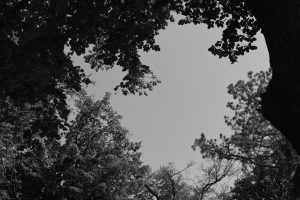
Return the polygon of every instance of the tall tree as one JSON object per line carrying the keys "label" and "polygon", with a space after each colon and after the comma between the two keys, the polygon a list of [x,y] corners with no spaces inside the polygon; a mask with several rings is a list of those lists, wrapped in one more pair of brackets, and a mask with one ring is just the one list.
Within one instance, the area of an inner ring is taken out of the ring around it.
{"label": "tall tree", "polygon": [[[62,148],[62,163],[64,163],[63,174],[64,188],[75,189],[81,199],[127,199],[131,198],[139,199],[139,195],[142,190],[144,177],[148,170],[148,166],[144,166],[140,158],[141,154],[139,151],[141,143],[131,142],[128,138],[128,131],[120,125],[121,116],[116,113],[112,108],[109,102],[110,95],[107,93],[102,101],[94,101],[90,96],[82,95],[77,102],[78,113],[74,121],[71,122],[70,130],[66,135],[66,143]],[[80,176],[86,179],[83,183]]]}
{"label": "tall tree", "polygon": [[[76,104],[78,112],[75,119],[71,123],[69,130],[64,132],[65,136],[65,142],[62,146],[61,141],[42,136],[37,132],[32,132],[30,121],[39,114],[32,112],[32,109],[22,110],[16,107],[7,109],[4,108],[13,106],[8,102],[1,104],[0,118],[4,117],[6,121],[0,124],[1,135],[0,140],[0,153],[1,157],[0,168],[0,189],[1,199],[7,200],[14,199],[30,199],[34,200],[41,199],[87,199],[105,199],[109,200],[120,199],[141,199],[144,183],[144,179],[149,170],[148,166],[143,165],[140,159],[141,154],[139,151],[141,144],[129,140],[127,130],[121,126],[120,121],[121,117],[112,108],[109,103],[109,94],[106,95],[102,101],[95,101],[91,98],[82,93]],[[33,134],[31,137],[27,134]]]}
{"label": "tall tree", "polygon": [[285,137],[265,119],[257,110],[260,106],[260,93],[264,91],[271,77],[271,71],[254,74],[251,72],[248,74],[249,82],[239,81],[234,85],[232,84],[228,86],[228,90],[235,100],[227,105],[235,114],[230,117],[225,117],[226,123],[233,129],[234,133],[231,137],[220,135],[220,143],[215,139],[207,140],[203,133],[200,138],[195,141],[194,148],[199,148],[204,157],[216,158],[214,157],[241,162],[243,166],[244,176],[236,182],[235,187],[232,192],[231,199],[293,199],[293,183],[291,179],[300,163],[299,157]]}

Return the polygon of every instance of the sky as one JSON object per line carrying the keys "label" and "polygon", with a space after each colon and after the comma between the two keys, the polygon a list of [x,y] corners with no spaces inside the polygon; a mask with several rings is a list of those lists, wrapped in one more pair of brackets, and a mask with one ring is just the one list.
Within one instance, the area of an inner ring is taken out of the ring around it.
{"label": "sky", "polygon": [[195,139],[199,137],[203,131],[208,138],[218,138],[220,133],[228,135],[233,133],[224,121],[224,116],[231,113],[226,107],[226,103],[232,99],[227,92],[227,85],[246,78],[247,72],[265,70],[269,69],[269,59],[266,45],[263,36],[259,34],[257,43],[258,49],[239,58],[238,62],[232,65],[227,58],[220,59],[209,52],[208,48],[221,38],[222,29],[207,29],[205,25],[188,25],[180,26],[172,22],[165,30],[161,30],[155,41],[161,46],[161,51],[157,52],[140,53],[143,64],[149,65],[161,82],[146,96],[131,95],[125,96],[120,92],[116,95],[113,89],[122,79],[124,75],[118,66],[107,72],[103,71],[95,72],[90,70],[88,64],[84,63],[82,57],[74,58],[74,62],[84,67],[87,73],[92,73],[91,78],[96,84],[87,88],[88,93],[94,95],[96,99],[101,99],[106,92],[112,92],[111,103],[114,109],[123,117],[121,124],[129,130],[131,139],[135,141],[142,141],[142,161],[155,169],[172,161],[177,169],[183,169],[191,160],[200,164],[203,160],[199,152],[195,152],[190,148]]}

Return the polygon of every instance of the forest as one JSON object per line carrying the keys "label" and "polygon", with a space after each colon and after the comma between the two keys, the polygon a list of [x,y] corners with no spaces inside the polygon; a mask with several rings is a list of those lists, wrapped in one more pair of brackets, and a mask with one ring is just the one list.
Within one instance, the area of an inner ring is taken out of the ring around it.
{"label": "forest", "polygon": [[[96,0],[78,1],[74,0],[0,0],[0,162],[0,200],[37,200],[41,199],[82,200],[153,200],[283,200],[299,199],[300,175],[299,141],[296,134],[300,131],[298,124],[300,120],[298,68],[300,43],[299,38],[300,26],[297,20],[300,12],[300,4],[295,0],[260,0]],[[178,23],[183,29],[185,24],[206,24],[208,29],[217,27],[223,29],[222,38],[208,49],[214,56],[228,58],[233,64],[246,53],[255,49],[256,34],[261,31],[265,37],[270,57],[271,69],[267,71],[249,72],[246,80],[241,80],[228,86],[228,92],[234,99],[226,105],[235,115],[225,117],[225,123],[233,130],[231,137],[220,134],[219,138],[210,138],[203,132],[200,137],[196,138],[191,150],[198,152],[210,165],[201,167],[201,172],[191,180],[184,175],[194,164],[190,162],[184,169],[178,169],[174,164],[162,165],[157,171],[142,162],[141,141],[132,141],[129,136],[130,131],[121,125],[122,116],[110,105],[111,94],[107,93],[102,99],[96,99],[88,94],[84,88],[93,82],[80,65],[76,66],[72,60],[72,56],[85,55],[84,59],[96,73],[119,67],[126,73],[122,81],[113,89],[125,95],[148,95],[160,82],[149,66],[143,64],[138,51],[161,51],[155,39],[161,29],[165,29],[169,23],[174,23],[174,15],[182,15]],[[73,100],[73,108],[68,100]]]}

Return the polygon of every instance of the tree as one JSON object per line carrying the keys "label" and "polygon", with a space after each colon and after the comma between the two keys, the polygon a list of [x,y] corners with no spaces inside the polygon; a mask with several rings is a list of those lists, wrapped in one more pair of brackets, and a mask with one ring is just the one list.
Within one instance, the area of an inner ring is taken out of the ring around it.
{"label": "tree", "polygon": [[[140,159],[141,154],[138,150],[142,144],[131,142],[128,138],[128,131],[120,125],[121,116],[116,113],[109,104],[110,95],[106,94],[103,100],[95,102],[92,98],[82,95],[77,102],[78,113],[74,121],[71,122],[70,130],[66,135],[66,143],[62,148],[61,153],[62,163],[67,163],[63,170],[63,188],[76,188],[81,199],[129,199],[130,197],[138,199],[140,191],[143,186],[143,182],[144,176],[148,170],[148,167],[143,165]],[[82,183],[80,176],[86,176],[87,180]]]}
{"label": "tree", "polygon": [[145,193],[153,197],[157,200],[194,200],[215,199],[215,198],[224,199],[225,198],[228,187],[221,187],[227,184],[226,182],[222,184],[226,178],[235,175],[236,171],[233,166],[233,162],[231,161],[222,160],[218,158],[212,160],[207,167],[202,167],[201,171],[199,171],[199,176],[192,177],[189,182],[186,176],[185,178],[182,173],[192,166],[192,163],[182,170],[177,170],[171,162],[166,166],[162,166],[157,170],[151,173],[146,177],[145,186]]}
{"label": "tree", "polygon": [[244,176],[236,181],[234,189],[232,190],[230,199],[294,199],[292,192],[293,183],[291,179],[300,163],[299,157],[285,137],[265,119],[261,114],[257,112],[260,106],[260,93],[264,91],[271,77],[271,71],[255,73],[248,73],[249,82],[239,81],[234,85],[232,84],[228,86],[228,91],[236,101],[226,104],[234,113],[233,117],[225,117],[226,123],[233,129],[234,133],[231,137],[220,135],[220,143],[215,139],[207,140],[203,133],[200,138],[195,141],[194,148],[199,148],[204,157],[225,159],[235,161],[242,163]]}
{"label": "tree", "polygon": [[142,164],[140,158],[141,154],[139,151],[140,143],[131,142],[128,138],[128,131],[120,125],[120,121],[121,117],[113,110],[109,103],[109,93],[100,101],[95,101],[82,92],[76,104],[78,112],[75,119],[71,123],[69,130],[64,132],[65,136],[65,144],[55,139],[51,139],[45,136],[43,137],[37,132],[30,132],[33,136],[28,137],[28,130],[31,130],[30,120],[37,116],[30,110],[21,110],[16,107],[10,109],[4,109],[12,105],[7,102],[2,104],[2,108],[0,117],[5,116],[6,122],[1,124],[0,152],[1,156],[0,171],[0,190],[1,198],[5,200],[16,199],[110,199],[138,199],[142,193],[145,174],[149,171],[149,167]]}
{"label": "tree", "polygon": [[49,166],[51,166],[56,150],[60,146],[58,141],[54,139],[52,140],[42,137],[43,127],[38,128],[33,121],[38,121],[41,116],[40,109],[42,108],[42,104],[36,104],[32,105],[28,104],[24,106],[18,106],[12,103],[8,97],[5,101],[0,100],[0,118],[1,122],[0,129],[1,134],[0,139],[0,153],[1,157],[0,170],[0,189],[1,199],[5,200],[16,199],[24,199],[34,197],[38,193],[44,188],[54,186],[51,182],[47,182],[49,178],[48,176],[51,175],[55,177],[55,173],[51,174],[51,170],[49,170]]}
{"label": "tree", "polygon": [[193,191],[193,196],[192,200],[218,199],[222,199],[223,200],[226,196],[227,198],[227,193],[229,188],[228,186],[228,182],[224,182],[226,178],[233,177],[231,176],[236,176],[238,171],[235,168],[234,164],[235,163],[230,160],[221,159],[217,158],[214,158],[209,161],[210,165],[209,166],[205,168],[202,165],[202,170],[203,174],[201,176],[197,176],[193,181],[194,182]]}
{"label": "tree", "polygon": [[[73,1],[43,0],[2,0],[0,4],[0,40],[1,44],[0,51],[0,93],[3,100],[8,96],[18,104],[43,102],[45,112],[45,120],[41,124],[48,124],[47,129],[56,129],[56,133],[48,137],[59,137],[58,130],[66,126],[66,122],[69,112],[66,102],[66,96],[69,92],[79,91],[84,83],[89,85],[90,81],[80,66],[74,66],[70,56],[75,53],[79,55],[84,54],[87,47],[93,46],[93,49],[86,58],[87,62],[91,63],[91,67],[97,70],[110,68],[117,64],[128,73],[118,87],[122,88],[124,94],[140,92],[150,89],[159,82],[148,67],[142,64],[139,58],[138,49],[149,50],[160,50],[155,43],[154,36],[158,34],[158,30],[163,29],[172,18],[170,14],[170,6],[164,2],[151,3],[151,1],[104,1],[92,0],[81,2]],[[66,45],[71,49],[69,53],[64,52]]]}
{"label": "tree", "polygon": [[156,199],[157,200],[178,200],[191,199],[192,197],[192,189],[190,185],[185,181],[183,176],[182,173],[192,166],[192,163],[187,165],[187,167],[182,170],[177,170],[172,163],[170,163],[166,166],[162,166],[157,170],[149,174],[146,180],[145,185],[146,190],[145,192],[146,194],[150,194],[151,197],[155,197]]}
{"label": "tree", "polygon": [[[85,2],[67,1],[61,2],[56,0],[50,1],[22,0],[6,0],[1,2],[0,11],[1,41],[3,42],[1,54],[2,72],[5,76],[1,76],[1,91],[6,95],[25,101],[34,101],[42,99],[49,95],[57,99],[63,100],[64,90],[80,90],[80,84],[89,82],[79,66],[73,66],[69,55],[75,53],[79,55],[84,54],[88,45],[93,45],[93,49],[85,59],[91,63],[91,67],[97,70],[112,67],[116,64],[120,65],[128,74],[119,86],[124,89],[124,93],[134,93],[138,90],[150,88],[158,82],[154,80],[148,83],[142,78],[152,74],[148,67],[141,64],[136,50],[141,49],[146,51],[160,49],[155,43],[154,36],[158,34],[157,31],[165,27],[168,20],[172,20],[170,13],[170,6],[167,2],[137,1],[102,1],[90,0]],[[65,45],[69,46],[70,53],[63,52]]]}

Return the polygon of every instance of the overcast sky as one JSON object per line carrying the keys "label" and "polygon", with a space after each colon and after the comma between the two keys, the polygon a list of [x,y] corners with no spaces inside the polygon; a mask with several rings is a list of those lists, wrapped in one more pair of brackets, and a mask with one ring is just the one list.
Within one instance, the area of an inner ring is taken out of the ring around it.
{"label": "overcast sky", "polygon": [[[221,30],[217,29],[207,30],[205,25],[190,25],[180,26],[171,23],[166,29],[161,31],[156,40],[161,48],[160,52],[141,53],[143,64],[148,64],[162,82],[147,96],[124,96],[120,93],[111,96],[111,104],[116,111],[123,116],[122,125],[130,130],[131,140],[142,141],[142,160],[155,169],[172,161],[177,168],[182,168],[191,160],[202,162],[201,154],[192,151],[191,146],[196,138],[203,132],[210,138],[217,138],[220,133],[228,134],[232,133],[224,122],[224,115],[230,113],[225,104],[231,99],[227,92],[227,86],[241,79],[245,79],[248,71],[254,71],[267,70],[269,66],[269,57],[263,36],[259,35],[257,43],[259,49],[239,58],[238,63],[231,65],[227,58],[220,59],[206,50],[221,37]],[[111,71],[94,73],[90,78],[96,81],[95,85],[88,88],[89,93],[100,99],[104,96],[105,92],[113,92],[113,88],[120,82],[123,76],[119,67],[117,67]],[[76,58],[75,62],[88,68],[88,65],[83,63],[82,59]]]}

